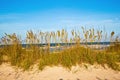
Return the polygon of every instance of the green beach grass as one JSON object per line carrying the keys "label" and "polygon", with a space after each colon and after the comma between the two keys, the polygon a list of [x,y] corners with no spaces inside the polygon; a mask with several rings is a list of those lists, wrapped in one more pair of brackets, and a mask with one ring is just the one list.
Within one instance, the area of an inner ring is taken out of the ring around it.
{"label": "green beach grass", "polygon": [[[88,47],[87,48],[87,42],[93,42],[98,41],[98,45],[103,36],[102,33],[102,31],[96,31],[93,29],[85,30],[82,26],[84,37],[83,41],[86,43],[86,45],[84,46],[80,45],[81,40],[83,40],[80,37],[80,33],[73,30],[71,32],[72,37],[69,39],[67,31],[63,29],[55,32],[41,32],[35,33],[31,30],[26,33],[26,36],[25,43],[30,45],[23,48],[22,45],[22,41],[19,35],[18,37],[15,33],[11,34],[5,34],[5,35],[0,41],[1,41],[1,45],[4,44],[3,47],[0,47],[0,64],[7,62],[11,63],[11,65],[16,66],[25,70],[29,70],[30,67],[35,64],[38,64],[39,69],[42,70],[47,66],[56,66],[60,65],[66,68],[71,69],[71,67],[75,65],[79,65],[83,63],[92,64],[90,65],[98,64],[103,66],[104,67],[106,65],[111,68],[115,70],[120,70],[120,43],[119,45],[120,40],[117,36],[116,39],[113,39],[113,37],[115,33],[113,32],[111,32],[111,37],[110,41],[116,43],[111,43],[110,46],[102,50],[94,50]],[[59,44],[54,47],[61,46],[59,43],[59,42],[63,43],[76,43],[70,47],[67,47],[67,44],[66,45],[64,50],[54,50],[57,52],[50,52],[50,43],[52,42],[57,43]],[[48,45],[44,47],[40,47],[37,45],[33,45],[36,44],[43,44],[41,43],[45,43]]]}

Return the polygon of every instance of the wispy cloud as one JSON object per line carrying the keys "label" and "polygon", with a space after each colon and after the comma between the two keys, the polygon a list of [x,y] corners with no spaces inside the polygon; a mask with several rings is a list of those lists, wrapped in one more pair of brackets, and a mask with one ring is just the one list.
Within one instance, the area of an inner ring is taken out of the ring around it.
{"label": "wispy cloud", "polygon": [[119,15],[118,17],[113,15],[111,16],[112,15],[107,16],[103,16],[99,14],[93,15],[86,15],[88,14],[82,15],[79,13],[75,14],[77,13],[66,15],[68,14],[67,12],[64,14],[63,15],[57,12],[59,14],[54,13],[54,11],[48,14],[48,12],[46,13],[47,12],[39,13],[31,13],[27,14],[29,13],[22,14],[18,13],[20,14],[15,13],[17,14],[10,14],[0,15],[0,32],[7,32],[11,33],[14,32],[23,34],[23,32],[24,32],[31,29],[36,30],[41,30],[45,31],[56,30],[64,28],[67,29],[71,29],[77,27],[85,26],[86,27],[93,27],[97,29],[97,27],[103,27],[103,26],[107,28],[105,29],[109,32],[113,30],[118,33],[119,33],[120,29],[120,19]]}

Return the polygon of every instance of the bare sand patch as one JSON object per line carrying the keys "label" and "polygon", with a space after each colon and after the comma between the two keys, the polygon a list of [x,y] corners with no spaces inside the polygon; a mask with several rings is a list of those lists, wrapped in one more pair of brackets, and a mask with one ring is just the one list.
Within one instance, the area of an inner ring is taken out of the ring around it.
{"label": "bare sand patch", "polygon": [[86,65],[89,67],[84,67],[84,65],[78,66],[73,66],[71,69],[71,70],[66,69],[61,66],[45,67],[45,69],[41,71],[40,71],[36,65],[35,66],[34,65],[32,69],[28,71],[24,71],[20,69],[18,69],[14,67],[9,64],[5,63],[4,62],[1,66],[0,64],[0,80],[120,80],[120,71],[115,71],[109,68],[104,68],[98,65]]}

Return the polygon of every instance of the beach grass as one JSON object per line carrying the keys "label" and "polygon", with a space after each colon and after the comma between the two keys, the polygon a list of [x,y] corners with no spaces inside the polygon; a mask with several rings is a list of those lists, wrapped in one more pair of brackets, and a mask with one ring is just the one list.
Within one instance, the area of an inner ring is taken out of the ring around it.
{"label": "beach grass", "polygon": [[[106,65],[111,68],[115,70],[120,70],[120,46],[119,41],[120,43],[119,37],[116,37],[116,39],[113,39],[113,37],[115,33],[113,32],[111,32],[111,36],[110,40],[111,42],[110,46],[102,50],[95,50],[87,46],[87,42],[94,42],[98,41],[98,45],[102,38],[103,37],[101,29],[100,31],[96,31],[93,29],[91,29],[87,30],[82,27],[84,36],[84,40],[80,38],[80,33],[74,30],[71,31],[71,33],[72,37],[70,39],[68,36],[68,32],[65,30],[64,29],[56,31],[57,32],[41,32],[41,31],[36,33],[31,30],[26,33],[26,36],[25,43],[28,44],[27,46],[23,47],[21,38],[14,33],[12,34],[5,34],[5,36],[1,38],[1,45],[3,45],[4,46],[0,47],[0,64],[7,62],[11,63],[11,65],[19,67],[25,69],[23,70],[28,70],[32,65],[37,64],[38,64],[40,70],[42,70],[47,66],[58,66],[60,65],[66,68],[71,69],[72,66],[79,65],[83,63],[94,65],[94,64],[98,64],[103,66],[104,67]],[[54,47],[56,48],[61,46],[63,46],[58,43],[66,43],[65,47],[64,45],[64,50],[55,50],[55,52],[50,52],[50,44],[53,42],[58,44]],[[40,45],[34,45],[36,44],[42,44],[44,43],[47,45],[43,47],[38,46]],[[71,43],[69,42],[74,43],[74,45],[68,46],[68,43]],[[81,42],[85,42],[85,44],[84,46],[79,43]]]}

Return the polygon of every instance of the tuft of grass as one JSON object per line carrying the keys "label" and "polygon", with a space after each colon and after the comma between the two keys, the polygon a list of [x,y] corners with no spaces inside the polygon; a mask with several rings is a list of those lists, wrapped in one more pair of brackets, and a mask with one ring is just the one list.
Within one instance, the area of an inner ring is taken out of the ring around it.
{"label": "tuft of grass", "polygon": [[42,70],[43,70],[45,66],[55,66],[59,65],[60,60],[59,56],[60,57],[57,53],[52,53],[54,54],[44,54],[43,57],[42,56],[39,60],[39,69]]}
{"label": "tuft of grass", "polygon": [[117,53],[110,53],[106,55],[107,59],[106,58],[107,62],[106,62],[108,66],[115,70],[120,70],[119,59],[120,55],[119,57]]}
{"label": "tuft of grass", "polygon": [[104,64],[105,65],[107,61],[106,60],[106,53],[102,53],[100,52],[98,53],[97,53],[96,57],[96,61],[97,63],[102,65],[104,68]]}
{"label": "tuft of grass", "polygon": [[3,60],[3,54],[1,50],[3,49],[0,49],[0,66],[2,64]]}

